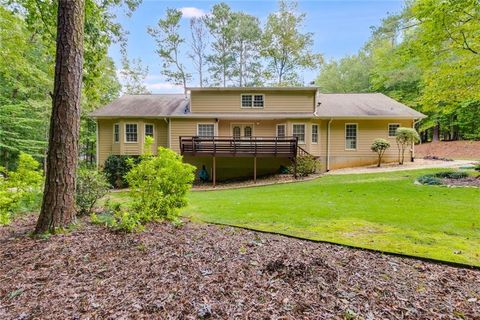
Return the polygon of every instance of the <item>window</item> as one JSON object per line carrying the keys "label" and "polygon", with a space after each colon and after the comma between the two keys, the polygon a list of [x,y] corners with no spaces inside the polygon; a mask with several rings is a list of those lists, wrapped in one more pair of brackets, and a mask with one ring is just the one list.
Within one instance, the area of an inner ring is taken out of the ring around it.
{"label": "window", "polygon": [[305,124],[293,124],[293,137],[297,137],[298,138],[298,142],[304,144],[305,142]]}
{"label": "window", "polygon": [[345,127],[345,148],[348,150],[356,150],[357,148],[357,124],[346,124]]}
{"label": "window", "polygon": [[244,129],[244,137],[247,138],[251,138],[252,136],[252,127],[250,126],[245,126]]}
{"label": "window", "polygon": [[233,129],[233,135],[234,139],[240,139],[241,135],[241,130],[240,126],[234,126]]}
{"label": "window", "polygon": [[241,97],[241,107],[244,108],[263,108],[264,106],[264,95],[262,94],[258,94],[252,95],[254,94],[242,94]]}
{"label": "window", "polygon": [[137,138],[138,135],[137,124],[125,124],[125,141],[128,142],[136,142],[138,141]]}
{"label": "window", "polygon": [[200,137],[214,137],[214,124],[198,124],[197,129],[197,135]]}
{"label": "window", "polygon": [[148,136],[153,138],[154,136],[154,125],[152,124],[145,124],[145,137],[147,137]]}
{"label": "window", "polygon": [[284,138],[286,135],[286,125],[284,124],[277,124],[277,128],[276,126],[277,132],[277,137],[282,138]]}
{"label": "window", "polygon": [[396,130],[401,126],[398,124],[389,124],[388,127],[388,136],[391,137],[395,137],[396,135]]}
{"label": "window", "polygon": [[318,142],[318,125],[316,124],[312,124],[312,134],[311,139],[313,140],[311,140],[313,144],[317,144]]}
{"label": "window", "polygon": [[119,143],[120,135],[120,128],[119,124],[114,124],[114,143]]}

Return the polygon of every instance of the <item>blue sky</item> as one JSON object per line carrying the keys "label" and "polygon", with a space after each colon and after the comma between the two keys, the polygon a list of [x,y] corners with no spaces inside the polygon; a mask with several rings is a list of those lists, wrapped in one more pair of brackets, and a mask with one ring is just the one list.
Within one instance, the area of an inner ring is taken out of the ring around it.
{"label": "blue sky", "polygon": [[[385,1],[377,0],[305,0],[299,2],[299,11],[307,13],[304,30],[314,34],[314,51],[323,54],[326,59],[336,58],[355,53],[361,48],[370,35],[370,27],[377,25],[389,13],[399,12],[403,6],[403,0],[389,0]],[[188,40],[189,34],[189,17],[208,12],[214,4],[221,1],[203,1],[143,0],[143,2],[130,18],[120,14],[117,18],[128,32],[129,48],[129,58],[142,58],[143,63],[149,67],[149,75],[146,81],[147,86],[152,93],[159,93],[182,92],[181,88],[171,87],[160,75],[160,61],[155,52],[155,43],[147,31],[147,27],[155,25],[158,20],[163,17],[167,8],[174,8],[183,9],[184,13],[181,31]],[[264,23],[269,13],[274,12],[278,3],[274,0],[255,1],[251,0],[239,0],[237,1],[226,1],[234,11],[243,11],[256,16]],[[303,71],[303,80],[307,83],[315,79],[318,70]],[[120,56],[118,46],[112,46],[109,53],[120,67]],[[195,77],[190,85],[193,86],[197,85]],[[185,64],[191,66],[185,54]],[[188,46],[182,50],[186,53]]]}

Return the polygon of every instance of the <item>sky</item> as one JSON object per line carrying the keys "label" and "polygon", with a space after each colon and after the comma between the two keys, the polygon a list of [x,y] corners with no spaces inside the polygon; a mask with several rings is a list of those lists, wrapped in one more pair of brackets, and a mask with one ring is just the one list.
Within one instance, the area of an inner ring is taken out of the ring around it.
{"label": "sky", "polygon": [[[306,12],[306,19],[303,27],[304,31],[313,33],[314,44],[313,51],[317,53],[323,53],[325,60],[341,58],[346,55],[355,54],[369,38],[371,26],[376,26],[389,13],[397,13],[402,9],[404,0],[299,0],[299,12]],[[155,26],[159,19],[164,17],[167,8],[176,8],[182,10],[183,14],[182,25],[180,31],[185,38],[189,39],[189,19],[209,12],[213,5],[221,1],[206,1],[144,0],[130,18],[121,13],[116,17],[128,33],[128,52],[129,58],[141,58],[143,64],[149,67],[149,74],[146,80],[147,87],[151,93],[182,93],[182,88],[173,86],[165,81],[160,72],[161,61],[155,52],[156,47],[152,38],[147,32],[148,26]],[[235,11],[242,11],[255,16],[264,24],[269,13],[277,11],[277,0],[235,0],[233,1],[224,1]],[[318,69],[302,71],[302,75],[305,85],[315,79],[319,70]],[[118,67],[120,65],[120,53],[118,45],[110,47],[110,54]],[[183,49],[185,54],[183,61],[185,65],[192,66],[187,56],[188,46]],[[198,85],[195,75],[190,86]]]}

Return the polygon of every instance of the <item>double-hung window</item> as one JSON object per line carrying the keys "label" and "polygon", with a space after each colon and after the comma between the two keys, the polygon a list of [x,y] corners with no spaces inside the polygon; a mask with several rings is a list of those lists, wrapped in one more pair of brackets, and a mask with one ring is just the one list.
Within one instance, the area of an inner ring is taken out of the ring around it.
{"label": "double-hung window", "polygon": [[154,136],[154,125],[152,124],[145,124],[145,137],[147,137],[148,136],[153,138]]}
{"label": "double-hung window", "polygon": [[242,94],[241,97],[241,107],[244,108],[263,108],[264,106],[264,95],[262,94]]}
{"label": "double-hung window", "polygon": [[214,124],[198,124],[197,127],[197,135],[200,137],[214,137]]}
{"label": "double-hung window", "polygon": [[357,148],[357,134],[358,128],[357,124],[346,124],[345,127],[345,148],[348,150],[356,150]]}
{"label": "double-hung window", "polygon": [[298,143],[303,144],[305,143],[305,124],[293,124],[293,128],[292,133],[293,137],[299,138],[298,139]]}
{"label": "double-hung window", "polygon": [[119,143],[120,137],[120,125],[118,124],[114,124],[113,132],[114,134],[114,143]]}
{"label": "double-hung window", "polygon": [[138,140],[138,129],[137,124],[131,124],[127,123],[126,125],[125,123],[125,142],[136,143]]}
{"label": "double-hung window", "polygon": [[312,124],[312,126],[311,131],[312,129],[311,136],[311,140],[312,144],[317,144],[318,142],[318,130],[319,128],[317,124]]}
{"label": "double-hung window", "polygon": [[390,137],[394,137],[396,136],[396,132],[397,130],[400,126],[400,125],[395,123],[395,124],[393,123],[388,125],[388,136]]}

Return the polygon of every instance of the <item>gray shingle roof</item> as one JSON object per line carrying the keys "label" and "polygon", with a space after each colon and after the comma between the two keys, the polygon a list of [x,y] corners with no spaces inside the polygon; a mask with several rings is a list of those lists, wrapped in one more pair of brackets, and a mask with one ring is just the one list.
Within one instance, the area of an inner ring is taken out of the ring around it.
{"label": "gray shingle roof", "polygon": [[94,117],[158,117],[184,114],[188,110],[189,102],[183,94],[147,94],[143,95],[126,95],[119,98],[104,107],[94,111],[91,115]]}
{"label": "gray shingle roof", "polygon": [[378,118],[382,117],[407,118],[413,118],[417,119],[426,117],[426,116],[387,96],[380,93],[364,93],[352,94],[319,94],[318,99],[319,105],[316,110],[316,115],[320,117],[326,118],[330,117],[335,118],[347,118],[352,117],[359,118],[366,117],[364,118],[374,117]]}

